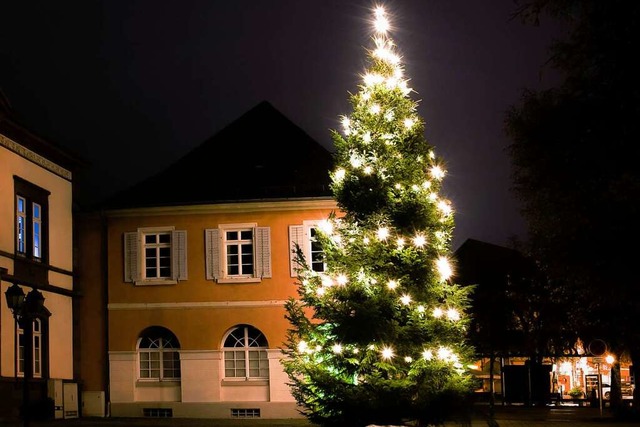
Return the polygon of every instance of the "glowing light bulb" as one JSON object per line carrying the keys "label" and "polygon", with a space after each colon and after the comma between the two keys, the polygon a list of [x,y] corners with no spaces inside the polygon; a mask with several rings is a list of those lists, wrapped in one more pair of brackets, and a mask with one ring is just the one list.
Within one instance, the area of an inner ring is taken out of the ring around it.
{"label": "glowing light bulb", "polygon": [[371,166],[366,166],[363,170],[363,171],[366,175],[370,175],[371,174],[373,170]]}
{"label": "glowing light bulb", "polygon": [[424,350],[422,353],[422,357],[426,360],[432,360],[433,358],[433,353],[429,350]]}
{"label": "glowing light bulb", "polygon": [[447,310],[447,316],[449,320],[456,321],[460,319],[460,315],[459,312],[455,309],[453,308],[451,308]]}
{"label": "glowing light bulb", "polygon": [[438,358],[442,360],[446,360],[450,357],[451,353],[450,350],[444,347],[440,347],[438,350],[437,355]]}
{"label": "glowing light bulb", "polygon": [[375,11],[375,18],[374,25],[376,32],[383,34],[387,32],[389,28],[389,22],[385,15],[384,7],[378,6]]}
{"label": "glowing light bulb", "polygon": [[370,112],[373,114],[379,114],[381,110],[381,109],[380,105],[376,104],[372,104],[370,108]]}
{"label": "glowing light bulb", "polygon": [[362,162],[362,161],[361,157],[356,154],[352,154],[350,157],[350,161],[351,165],[355,168],[359,168],[361,166]]}
{"label": "glowing light bulb", "polygon": [[411,129],[414,125],[415,124],[415,120],[412,118],[406,118],[404,121],[404,125],[407,129]]}
{"label": "glowing light bulb", "polygon": [[436,264],[438,272],[442,281],[446,281],[452,276],[453,272],[448,259],[444,256],[442,256],[437,259]]}
{"label": "glowing light bulb", "polygon": [[346,173],[347,172],[343,169],[341,168],[337,170],[336,170],[333,176],[334,181],[338,183],[342,182],[344,180]]}
{"label": "glowing light bulb", "polygon": [[387,287],[392,290],[397,288],[398,284],[398,282],[394,280],[390,280],[387,284]]}
{"label": "glowing light bulb", "polygon": [[437,180],[441,180],[445,176],[445,172],[440,166],[436,165],[435,165],[430,169],[430,173],[433,178]]}
{"label": "glowing light bulb", "polygon": [[397,241],[397,247],[398,249],[402,249],[404,246],[405,242],[404,238],[398,238]]}
{"label": "glowing light bulb", "polygon": [[321,280],[322,284],[322,286],[327,287],[331,287],[333,284],[333,280],[328,276],[324,275]]}
{"label": "glowing light bulb", "polygon": [[384,241],[389,237],[389,232],[388,228],[384,227],[380,227],[377,232],[377,236],[379,240]]}
{"label": "glowing light bulb", "polygon": [[613,363],[615,360],[614,356],[609,354],[609,355],[606,356],[605,361],[609,364],[613,364]]}
{"label": "glowing light bulb", "polygon": [[347,281],[347,276],[343,274],[341,274],[336,278],[336,283],[337,281],[338,285],[342,286],[346,285]]}
{"label": "glowing light bulb", "polygon": [[368,237],[364,237],[366,238],[363,238],[363,242],[366,246],[367,245],[370,243],[370,239]]}
{"label": "glowing light bulb", "polygon": [[432,150],[430,150],[428,154],[431,159],[435,159],[435,152]]}
{"label": "glowing light bulb", "polygon": [[[371,86],[382,83],[386,79],[382,75],[375,73],[368,73],[363,76],[363,79],[366,86]],[[370,99],[371,95],[372,94],[366,93],[366,94],[362,96],[367,98],[364,99],[366,100]]]}
{"label": "glowing light bulb", "polygon": [[440,318],[444,314],[442,309],[440,308],[435,308],[432,313],[435,318]]}
{"label": "glowing light bulb", "polygon": [[410,363],[414,360],[409,356],[407,356],[404,358],[405,362]]}
{"label": "glowing light bulb", "polygon": [[384,116],[387,121],[392,121],[394,119],[394,115],[393,111],[387,111]]}
{"label": "glowing light bulb", "polygon": [[336,344],[332,346],[332,351],[337,354],[338,354],[342,353],[343,349],[341,345],[340,344]]}
{"label": "glowing light bulb", "polygon": [[394,355],[394,354],[393,350],[389,347],[384,347],[386,348],[383,348],[381,353],[383,358],[389,360],[387,359],[391,359]]}
{"label": "glowing light bulb", "polygon": [[431,182],[429,181],[424,181],[422,185],[423,188],[428,189],[431,187]]}
{"label": "glowing light bulb", "polygon": [[445,200],[440,200],[437,205],[437,207],[441,212],[444,216],[449,216],[452,212],[452,208],[449,202]]}
{"label": "glowing light bulb", "polygon": [[333,225],[331,221],[327,220],[323,220],[318,223],[318,227],[322,233],[326,234],[327,235],[332,235],[333,233]]}
{"label": "glowing light bulb", "polygon": [[417,305],[417,309],[418,313],[422,313],[421,314],[425,312],[425,307],[423,305],[419,305],[418,307]]}
{"label": "glowing light bulb", "polygon": [[400,301],[405,305],[409,305],[411,301],[411,297],[409,295],[405,294],[400,298]]}
{"label": "glowing light bulb", "polygon": [[371,134],[370,132],[366,132],[363,136],[363,142],[367,143],[367,144],[371,142]]}
{"label": "glowing light bulb", "polygon": [[343,116],[341,122],[343,127],[346,133],[348,131],[351,125],[351,122],[349,118],[345,116]]}
{"label": "glowing light bulb", "polygon": [[417,235],[413,238],[413,242],[414,246],[422,248],[426,243],[426,238],[422,235]]}
{"label": "glowing light bulb", "polygon": [[316,291],[317,295],[320,296],[324,296],[326,292],[326,289],[322,287],[319,287]]}
{"label": "glowing light bulb", "polygon": [[304,341],[300,341],[298,344],[297,348],[300,353],[305,353],[308,349],[308,344]]}

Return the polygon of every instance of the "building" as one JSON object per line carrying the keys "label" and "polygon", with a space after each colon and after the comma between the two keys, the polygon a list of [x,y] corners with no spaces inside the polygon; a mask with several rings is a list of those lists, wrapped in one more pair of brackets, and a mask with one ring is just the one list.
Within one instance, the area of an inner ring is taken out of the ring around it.
{"label": "building", "polygon": [[[31,365],[31,375],[27,375],[31,414],[36,415],[45,409],[47,395],[54,399],[56,417],[73,417],[78,415],[77,399],[72,403],[75,391],[73,356],[73,304],[74,294],[72,196],[72,170],[78,166],[78,161],[51,143],[37,136],[19,124],[14,117],[8,101],[0,90],[0,289],[3,293],[0,311],[0,418],[17,418],[23,395],[25,370]],[[32,297],[44,297],[44,306],[38,309],[28,323],[16,322],[4,296],[10,287]],[[68,396],[66,407],[63,401],[63,390]]]}
{"label": "building", "polygon": [[565,334],[566,343],[559,345],[558,332],[563,329],[563,314],[567,309],[566,301],[556,299],[535,264],[516,250],[468,238],[455,253],[458,264],[456,282],[476,286],[472,295],[471,310],[473,317],[470,327],[471,342],[482,359],[478,361],[476,376],[483,382],[480,391],[494,396],[506,403],[534,403],[554,401],[583,401],[589,397],[594,389],[597,396],[598,377],[602,386],[602,398],[609,400],[613,364],[617,362],[622,386],[621,392],[624,399],[631,399],[634,386],[629,361],[624,358],[618,361],[603,348],[594,354],[593,344],[583,344],[577,335]]}
{"label": "building", "polygon": [[[79,265],[82,294],[93,296],[82,300],[81,359],[85,415],[100,415],[101,405],[87,402],[105,402],[111,416],[246,418],[286,418],[299,416],[280,362],[289,324],[285,317],[284,301],[297,295],[292,249],[298,243],[318,270],[324,268],[313,242],[314,227],[336,209],[329,186],[330,153],[264,101],[161,173],[108,200],[101,212],[85,216],[80,246],[83,259]],[[96,361],[104,361],[108,369],[100,369]]]}

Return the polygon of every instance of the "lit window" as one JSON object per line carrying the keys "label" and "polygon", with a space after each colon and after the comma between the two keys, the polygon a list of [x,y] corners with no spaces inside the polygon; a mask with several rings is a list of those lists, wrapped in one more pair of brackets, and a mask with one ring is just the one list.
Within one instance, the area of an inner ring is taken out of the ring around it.
{"label": "lit window", "polygon": [[37,203],[33,203],[32,209],[33,217],[32,215],[33,233],[33,256],[37,258],[41,258],[41,233],[42,227],[41,206]]}
{"label": "lit window", "polygon": [[21,254],[26,254],[26,224],[27,220],[26,215],[26,201],[22,196],[17,196],[17,200],[16,223],[17,230],[16,234],[17,238],[17,252]]}
{"label": "lit window", "polygon": [[154,327],[146,330],[140,337],[138,346],[139,358],[139,378],[142,380],[153,380],[157,381],[168,380],[177,380],[181,378],[179,350],[180,346],[175,335],[165,328]]}
{"label": "lit window", "polygon": [[235,328],[229,333],[224,341],[224,355],[225,377],[230,378],[261,379],[267,379],[269,376],[269,365],[267,352],[268,344],[265,336],[257,329],[251,326],[243,325]]}
{"label": "lit window", "polygon": [[47,255],[47,218],[48,200],[49,192],[20,178],[14,177],[15,201],[15,253],[35,261],[46,261]]}

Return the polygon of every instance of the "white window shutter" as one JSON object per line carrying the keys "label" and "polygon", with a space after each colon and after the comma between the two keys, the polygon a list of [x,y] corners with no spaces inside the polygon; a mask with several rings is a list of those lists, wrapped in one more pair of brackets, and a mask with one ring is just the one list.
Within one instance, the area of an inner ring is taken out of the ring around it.
{"label": "white window shutter", "polygon": [[206,229],[205,232],[206,260],[206,278],[209,280],[214,280],[218,279],[220,270],[220,233],[219,229]]}
{"label": "white window shutter", "polygon": [[304,225],[289,225],[289,237],[290,249],[289,253],[290,267],[290,273],[291,277],[296,277],[297,275],[296,269],[299,267],[296,260],[297,256],[297,247],[304,248]]}
{"label": "white window shutter", "polygon": [[172,276],[173,280],[183,281],[188,279],[187,250],[187,234],[186,230],[176,230],[172,232]]}
{"label": "white window shutter", "polygon": [[140,278],[139,263],[139,258],[138,254],[139,250],[139,236],[138,232],[124,232],[124,281],[134,283]]}
{"label": "white window shutter", "polygon": [[255,254],[256,264],[256,269],[255,273],[256,277],[267,278],[272,277],[271,268],[270,234],[270,227],[257,227],[254,229],[255,235],[255,244],[256,250]]}

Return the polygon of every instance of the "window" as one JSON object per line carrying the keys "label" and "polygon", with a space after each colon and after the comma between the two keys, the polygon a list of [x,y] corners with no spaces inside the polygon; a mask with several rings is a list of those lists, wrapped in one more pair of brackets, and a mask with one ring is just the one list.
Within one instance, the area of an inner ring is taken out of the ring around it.
{"label": "window", "polygon": [[158,278],[171,279],[171,232],[158,232],[156,233],[144,233],[144,251],[145,255],[144,264],[144,279],[154,279]]}
{"label": "window", "polygon": [[297,247],[301,249],[304,260],[308,268],[316,272],[325,272],[326,266],[325,253],[317,237],[317,225],[319,221],[304,221],[302,225],[291,225],[289,228],[290,250],[290,269],[291,277],[296,277],[299,266],[297,259]]}
{"label": "window", "polygon": [[224,224],[215,229],[205,229],[206,257],[206,267],[207,279],[216,280],[221,283],[242,282],[258,282],[263,278],[271,277],[270,227],[258,227],[254,224]]}
{"label": "window", "polygon": [[254,273],[253,240],[253,229],[241,229],[239,230],[225,230],[226,273],[227,277],[253,277]]}
{"label": "window", "polygon": [[[42,377],[42,323],[40,319],[35,319],[32,323],[33,336],[32,337],[32,352],[33,356],[32,360],[33,366],[33,377],[38,378]],[[17,368],[18,376],[24,376],[25,371],[26,339],[23,328],[19,326],[17,330],[17,349],[16,353],[17,357]]]}
{"label": "window", "polygon": [[17,254],[29,259],[40,262],[46,260],[47,240],[47,220],[48,200],[49,192],[26,181],[18,177],[14,177],[15,199],[15,209],[16,213],[15,220],[15,250]]}
{"label": "window", "polygon": [[187,236],[186,231],[178,231],[169,226],[159,228],[141,228],[134,232],[128,232],[124,234],[124,281],[134,283],[138,285],[171,284],[188,279],[187,260]]}
{"label": "window", "polygon": [[180,367],[179,344],[175,335],[165,328],[157,327],[151,327],[144,331],[141,335],[138,342],[139,364],[139,379],[148,381],[179,380],[181,376]]}
{"label": "window", "polygon": [[240,325],[231,330],[224,341],[224,356],[225,378],[248,379],[268,379],[269,375],[269,364],[267,352],[268,344],[265,336],[257,329],[248,325]]}

